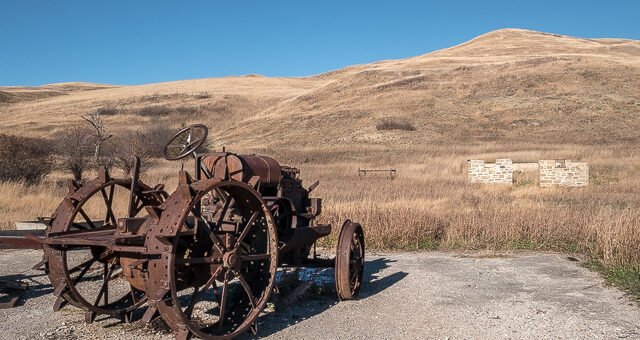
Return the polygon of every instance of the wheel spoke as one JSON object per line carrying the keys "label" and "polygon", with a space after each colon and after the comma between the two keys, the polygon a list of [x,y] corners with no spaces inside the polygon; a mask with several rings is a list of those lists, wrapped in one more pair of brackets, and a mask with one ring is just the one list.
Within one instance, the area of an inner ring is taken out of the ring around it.
{"label": "wheel spoke", "polygon": [[114,213],[112,209],[113,202],[115,190],[115,185],[113,185],[110,187],[109,194],[109,207],[111,210],[112,222],[115,224],[113,225],[117,225],[117,220]]}
{"label": "wheel spoke", "polygon": [[221,254],[225,252],[226,248],[223,243],[219,238],[214,232],[210,226],[206,219],[202,219],[206,228],[209,231],[204,231],[208,233],[209,237],[213,243],[214,246]]}
{"label": "wheel spoke", "polygon": [[144,208],[145,204],[145,203],[139,195],[136,201],[136,207],[134,215],[135,216]]}
{"label": "wheel spoke", "polygon": [[79,210],[79,212],[85,220],[91,227],[92,228],[96,228],[95,224],[93,222],[84,211],[81,207]]}
{"label": "wheel spoke", "polygon": [[250,218],[246,224],[239,237],[234,248],[237,250],[248,234],[259,213],[258,211],[257,211],[252,214]]}
{"label": "wheel spoke", "polygon": [[[208,289],[213,285],[215,290],[216,289],[215,284],[215,279],[216,275],[214,273],[200,290],[196,287],[193,294],[192,293],[192,298],[190,303],[188,307],[186,308],[184,313],[190,317],[196,304],[206,293]],[[216,295],[215,293],[214,291],[214,295]]]}
{"label": "wheel spoke", "polygon": [[133,304],[135,304],[139,301],[138,300],[136,296],[136,290],[130,283],[130,291],[132,299]]}
{"label": "wheel spoke", "polygon": [[71,274],[87,266],[91,267],[90,266],[97,260],[93,258],[90,259],[74,267],[69,270],[69,274]]}
{"label": "wheel spoke", "polygon": [[72,284],[75,285],[81,280],[84,275],[88,272],[91,267],[91,265],[88,265],[80,272],[76,278],[72,280]]}
{"label": "wheel spoke", "polygon": [[218,323],[219,328],[222,328],[225,314],[226,301],[228,290],[228,273],[230,272],[226,272],[225,275],[223,283],[222,292],[219,305],[220,313]]}
{"label": "wheel spoke", "polygon": [[244,255],[238,256],[238,259],[242,262],[252,261],[267,260],[271,258],[271,254],[252,254],[250,255]]}
{"label": "wheel spoke", "polygon": [[227,197],[227,199],[224,205],[219,218],[216,224],[217,227],[219,228],[221,225],[222,221],[223,221],[228,209],[230,205],[232,200],[236,200],[232,197]]}
{"label": "wheel spoke", "polygon": [[251,290],[243,275],[240,272],[236,271],[235,274],[236,274],[248,297],[251,303],[252,309],[256,307],[254,298]]}
{"label": "wheel spoke", "polygon": [[350,278],[350,282],[352,282],[353,283],[357,277],[359,273],[359,270],[355,270],[357,269],[355,267],[353,271],[351,274]]}
{"label": "wheel spoke", "polygon": [[105,306],[108,305],[108,291],[109,291],[108,287],[111,275],[110,271],[108,267],[109,267],[107,263],[105,263],[104,268],[105,281],[104,295],[103,293],[104,299],[104,304]]}
{"label": "wheel spoke", "polygon": [[113,281],[124,277],[124,273],[122,269],[120,267],[120,270],[116,273],[111,275],[110,280],[111,281]]}
{"label": "wheel spoke", "polygon": [[102,286],[94,303],[94,306],[98,306],[100,300],[104,295],[104,300],[105,304],[103,305],[107,306],[108,304],[108,285],[110,278],[111,275],[115,267],[115,263],[110,266],[110,268],[106,262],[104,268],[105,272],[103,285]]}
{"label": "wheel spoke", "polygon": [[196,142],[191,142],[188,144],[184,146],[183,151],[185,150],[189,150],[191,148],[199,142],[199,140],[194,141]]}
{"label": "wheel spoke", "polygon": [[210,257],[196,257],[190,258],[176,259],[175,262],[177,264],[197,264],[212,263],[221,262],[221,257],[218,257],[212,256]]}
{"label": "wheel spoke", "polygon": [[115,216],[113,212],[112,207],[113,190],[115,186],[116,185],[110,187],[110,198],[107,197],[107,194],[105,190],[101,188],[101,193],[105,202],[105,203],[107,210],[105,220],[106,221],[104,222],[109,221],[110,217],[112,222],[115,226],[117,224]]}
{"label": "wheel spoke", "polygon": [[[184,313],[189,317],[191,317],[193,310],[194,307],[198,300],[198,299],[195,298],[200,296],[200,291],[199,287],[194,287],[194,292],[192,293],[191,300],[188,307],[185,309]],[[202,292],[203,292],[207,291],[203,289]]]}
{"label": "wheel spoke", "polygon": [[195,204],[191,211],[192,214],[197,218],[201,218],[201,205],[199,201],[197,204]]}

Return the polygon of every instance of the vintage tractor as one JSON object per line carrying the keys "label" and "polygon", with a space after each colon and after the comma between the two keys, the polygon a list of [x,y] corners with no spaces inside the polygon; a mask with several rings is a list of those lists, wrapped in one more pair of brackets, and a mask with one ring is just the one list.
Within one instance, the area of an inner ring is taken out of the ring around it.
{"label": "vintage tractor", "polygon": [[43,245],[45,259],[56,298],[55,310],[67,303],[86,310],[85,321],[92,322],[98,314],[120,315],[125,321],[130,321],[134,310],[147,303],[148,307],[142,318],[148,322],[159,315],[181,340],[194,336],[206,339],[229,339],[247,331],[257,332],[257,319],[274,289],[278,267],[299,266],[335,266],[336,291],[341,300],[356,298],[362,283],[364,260],[364,235],[360,225],[347,220],[340,231],[335,260],[316,257],[315,241],[330,234],[331,226],[317,223],[317,218],[321,211],[321,199],[308,197],[318,182],[305,189],[296,168],[282,166],[272,158],[254,155],[238,155],[227,152],[196,154],[196,150],[206,141],[208,130],[204,125],[192,125],[181,130],[164,146],[163,155],[167,160],[177,160],[192,156],[196,159],[194,172],[180,171],[177,189],[169,196],[162,185],[148,186],[139,179],[139,159],[135,158],[132,171],[128,178],[112,178],[106,169],[100,168],[98,178],[80,186],[70,179],[68,183],[68,193],[46,224],[46,236],[39,240]]}

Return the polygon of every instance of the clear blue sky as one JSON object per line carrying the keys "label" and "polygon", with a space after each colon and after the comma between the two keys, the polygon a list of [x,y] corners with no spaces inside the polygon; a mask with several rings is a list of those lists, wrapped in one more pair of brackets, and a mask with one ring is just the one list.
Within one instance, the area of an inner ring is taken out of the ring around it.
{"label": "clear blue sky", "polygon": [[160,1],[58,1],[0,0],[0,85],[38,85],[57,82],[80,81],[119,84],[136,84],[186,79],[255,73],[270,76],[300,76],[316,74],[355,64],[414,56],[454,45],[495,29],[513,27],[584,37],[612,37],[640,39],[640,1],[489,1],[314,1]]}

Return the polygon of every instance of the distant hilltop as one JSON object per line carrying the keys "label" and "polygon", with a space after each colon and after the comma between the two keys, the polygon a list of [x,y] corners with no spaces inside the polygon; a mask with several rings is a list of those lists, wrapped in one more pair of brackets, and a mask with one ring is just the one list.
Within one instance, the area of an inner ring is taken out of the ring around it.
{"label": "distant hilltop", "polygon": [[400,147],[428,143],[513,142],[627,143],[640,141],[640,41],[620,39],[585,39],[519,29],[502,29],[482,35],[462,44],[415,57],[352,66],[318,75],[298,78],[268,77],[253,74],[220,78],[199,79],[130,86],[118,86],[82,83],[53,84],[37,87],[0,87],[0,131],[40,136],[43,131],[54,132],[83,112],[106,108],[111,109],[105,119],[112,129],[132,129],[142,124],[160,124],[176,126],[183,121],[199,121],[216,127],[213,133],[218,142],[236,146],[289,147],[293,139],[298,147],[375,145]]}

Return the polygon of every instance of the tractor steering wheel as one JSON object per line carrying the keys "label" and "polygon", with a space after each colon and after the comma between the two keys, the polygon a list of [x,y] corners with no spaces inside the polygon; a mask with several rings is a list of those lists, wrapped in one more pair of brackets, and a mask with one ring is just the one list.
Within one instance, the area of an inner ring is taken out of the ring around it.
{"label": "tractor steering wheel", "polygon": [[179,160],[195,152],[195,150],[205,142],[208,134],[208,128],[201,124],[195,124],[186,127],[177,132],[165,145],[162,151],[163,157],[168,160]]}

